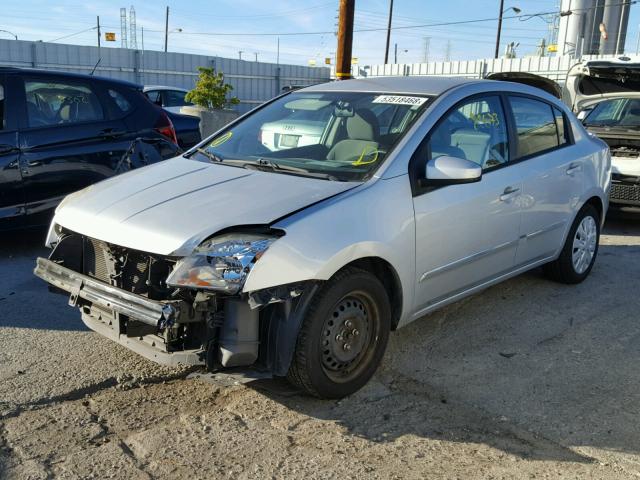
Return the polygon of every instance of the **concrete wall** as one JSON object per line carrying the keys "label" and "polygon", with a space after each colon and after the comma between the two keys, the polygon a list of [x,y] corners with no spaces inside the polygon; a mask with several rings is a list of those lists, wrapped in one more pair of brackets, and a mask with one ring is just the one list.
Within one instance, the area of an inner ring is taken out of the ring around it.
{"label": "concrete wall", "polygon": [[[534,73],[553,80],[559,83],[564,84],[568,70],[579,61],[571,56],[557,56],[555,57],[527,57],[511,59],[487,59],[466,61],[417,63],[413,64],[397,64],[375,65],[370,68],[369,76],[427,75],[446,76],[459,76],[471,78],[482,78],[491,73],[515,71]],[[604,59],[616,58],[612,56],[582,56],[583,60],[599,58]]]}
{"label": "concrete wall", "polygon": [[126,80],[147,85],[167,85],[191,89],[196,82],[198,66],[212,66],[225,74],[225,81],[235,87],[232,93],[242,101],[236,108],[242,114],[278,94],[283,86],[294,84],[299,85],[308,85],[329,81],[331,69],[323,67],[311,67],[247,61],[211,56],[186,54],[170,52],[146,51],[117,48],[102,48],[41,42],[19,41],[1,39],[0,44],[0,66],[11,66],[58,70],[80,73],[90,73],[97,61],[101,59],[95,73],[97,75]]}

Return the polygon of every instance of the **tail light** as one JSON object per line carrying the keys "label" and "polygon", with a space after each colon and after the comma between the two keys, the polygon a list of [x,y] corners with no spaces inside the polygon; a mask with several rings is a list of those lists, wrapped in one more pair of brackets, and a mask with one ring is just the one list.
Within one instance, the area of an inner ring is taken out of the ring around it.
{"label": "tail light", "polygon": [[173,124],[167,114],[163,111],[161,111],[160,116],[154,128],[158,132],[166,137],[174,143],[178,144],[176,132]]}

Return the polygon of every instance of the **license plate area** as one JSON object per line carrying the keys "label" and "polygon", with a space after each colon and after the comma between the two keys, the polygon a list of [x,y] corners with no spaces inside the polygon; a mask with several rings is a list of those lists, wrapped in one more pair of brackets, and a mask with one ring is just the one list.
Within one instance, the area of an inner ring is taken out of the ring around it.
{"label": "license plate area", "polygon": [[280,146],[283,147],[292,148],[297,147],[299,140],[300,136],[296,135],[292,135],[284,134],[280,136]]}

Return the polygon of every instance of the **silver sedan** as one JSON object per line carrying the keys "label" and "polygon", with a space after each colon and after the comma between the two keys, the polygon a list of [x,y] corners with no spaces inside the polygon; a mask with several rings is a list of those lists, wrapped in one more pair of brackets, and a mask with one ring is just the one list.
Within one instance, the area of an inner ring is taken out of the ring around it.
{"label": "silver sedan", "polygon": [[[390,332],[438,308],[540,265],[552,280],[571,284],[584,281],[595,263],[602,223],[608,207],[611,167],[608,146],[590,134],[560,101],[538,89],[508,82],[419,77],[353,80],[317,85],[283,95],[234,122],[182,156],[108,180],[67,197],[58,208],[46,242],[53,248],[50,259],[39,258],[35,273],[71,297],[87,326],[161,364],[202,364],[211,369],[249,366],[287,378],[306,392],[321,397],[340,397],[356,391],[370,379],[382,359]],[[319,134],[299,140],[295,130],[273,133],[273,142],[288,148],[264,144],[265,125],[286,125],[303,117]]]}

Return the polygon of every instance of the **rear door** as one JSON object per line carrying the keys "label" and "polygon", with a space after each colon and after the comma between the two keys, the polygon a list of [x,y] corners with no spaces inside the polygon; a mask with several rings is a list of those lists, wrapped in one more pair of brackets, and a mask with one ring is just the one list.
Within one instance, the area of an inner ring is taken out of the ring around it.
{"label": "rear door", "polygon": [[0,75],[0,227],[7,225],[10,220],[12,224],[24,214],[24,205],[25,201],[19,162],[18,131],[18,115],[11,115],[10,112],[17,112],[15,90],[15,77]]}
{"label": "rear door", "polygon": [[130,142],[123,120],[111,118],[108,93],[99,83],[87,79],[59,76],[30,76],[23,79],[22,86],[23,108],[26,120],[20,135],[21,163],[28,215],[50,210],[67,194],[113,175]]}
{"label": "rear door", "polygon": [[571,222],[582,191],[584,160],[571,151],[572,141],[569,123],[562,112],[552,105],[538,98],[510,94],[509,101],[515,126],[517,142],[517,161],[523,165],[523,180],[521,239],[516,258],[516,266],[522,265],[545,259],[554,255],[561,247],[565,232]]}

